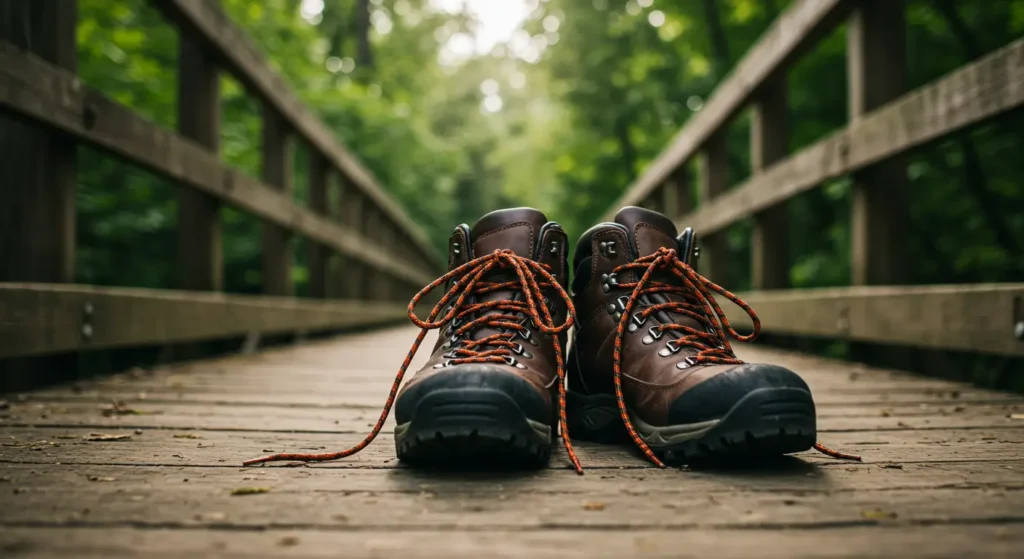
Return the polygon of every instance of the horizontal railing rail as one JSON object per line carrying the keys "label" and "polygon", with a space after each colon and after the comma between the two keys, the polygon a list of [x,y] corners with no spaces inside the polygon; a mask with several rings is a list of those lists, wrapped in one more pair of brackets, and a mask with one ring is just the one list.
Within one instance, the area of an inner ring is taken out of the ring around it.
{"label": "horizontal railing rail", "polygon": [[[262,334],[308,333],[374,325],[402,319],[409,297],[443,271],[445,261],[413,219],[386,193],[371,173],[293,92],[243,30],[229,19],[215,0],[149,0],[179,32],[177,130],[168,130],[84,83],[77,74],[76,0],[11,0],[0,13],[0,165],[5,176],[0,191],[0,390],[7,375],[54,370],[54,366],[28,367],[8,359],[100,349],[167,344],[176,348],[181,344]],[[178,186],[174,291],[75,285],[77,153],[78,145],[89,145],[130,165],[138,166]],[[262,106],[261,176],[255,178],[223,162],[220,156],[221,114],[220,73],[230,72]],[[262,220],[260,260],[263,295],[224,295],[221,207],[226,204]],[[293,298],[293,235],[307,239],[308,299]],[[308,204],[297,202],[292,195],[294,143],[308,146]]]}

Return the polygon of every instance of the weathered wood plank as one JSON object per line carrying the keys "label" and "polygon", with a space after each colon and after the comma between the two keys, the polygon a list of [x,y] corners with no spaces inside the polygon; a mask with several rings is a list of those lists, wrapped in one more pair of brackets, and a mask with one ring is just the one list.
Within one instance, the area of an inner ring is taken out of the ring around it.
{"label": "weathered wood plank", "polygon": [[[363,434],[375,422],[383,403],[351,404],[345,407],[329,408],[258,406],[212,406],[205,404],[167,400],[154,402],[148,399],[141,401],[126,401],[121,413],[115,413],[111,401],[30,401],[9,403],[9,409],[0,413],[0,425],[20,427],[85,427],[98,429],[117,428],[125,429],[224,430],[341,433]],[[819,433],[890,430],[912,430],[1024,428],[1024,421],[1011,418],[1013,414],[1024,414],[1024,403],[999,405],[965,403],[921,408],[918,404],[879,405],[875,407],[824,407],[819,410]],[[390,416],[383,433],[392,433],[394,418]]]}
{"label": "weathered wood plank", "polygon": [[215,2],[206,0],[155,0],[154,5],[170,19],[179,25],[185,34],[205,44],[219,54],[227,70],[232,72],[246,87],[287,120],[290,126],[309,143],[312,148],[320,153],[354,185],[394,221],[402,226],[419,251],[427,256],[432,268],[429,273],[441,270],[442,260],[437,250],[415,223],[381,188],[369,170],[350,154],[340,141],[292,91],[281,76],[272,70],[264,56],[243,30],[233,23]]}
{"label": "weathered wood plank", "polygon": [[693,227],[703,235],[716,232],[743,218],[818,186],[828,179],[839,177],[987,120],[1024,104],[1024,40],[1019,40],[865,115],[846,128],[797,153],[737,186],[716,200],[700,207],[697,211],[678,220],[680,225]]}
{"label": "weathered wood plank", "polygon": [[[431,530],[457,526],[459,530],[502,529],[542,529],[553,524],[568,529],[594,528],[681,529],[697,526],[704,528],[810,528],[863,522],[866,511],[883,511],[903,522],[920,524],[937,521],[982,522],[999,519],[1013,519],[1024,524],[1024,474],[990,484],[967,483],[951,484],[935,479],[932,484],[913,488],[883,487],[876,490],[812,490],[796,487],[793,478],[808,478],[805,471],[790,476],[792,489],[769,492],[751,488],[741,490],[726,483],[695,484],[699,499],[691,492],[657,490],[690,477],[677,471],[675,480],[660,475],[656,486],[647,480],[630,482],[627,491],[598,478],[574,493],[558,493],[519,486],[506,490],[500,477],[474,483],[468,480],[460,490],[420,488],[409,482],[402,491],[354,491],[340,480],[320,477],[317,483],[284,483],[269,476],[232,474],[211,480],[204,470],[189,468],[170,476],[151,476],[149,484],[124,487],[116,479],[117,468],[95,476],[116,481],[90,483],[85,475],[66,476],[54,481],[58,490],[40,484],[48,479],[18,484],[19,493],[0,493],[0,526],[76,523],[101,527],[114,525],[159,527],[166,525],[257,530],[262,528]],[[255,486],[269,489],[265,494],[248,496],[243,507],[233,488]],[[291,470],[286,473],[289,480],[311,478]],[[546,480],[533,480],[539,489]],[[221,512],[210,520],[210,512]]]}
{"label": "weathered wood plank", "polygon": [[289,197],[275,191],[259,181],[220,162],[217,156],[196,143],[158,126],[85,86],[73,75],[24,53],[7,43],[0,42],[0,106],[57,129],[145,167],[170,179],[189,185],[270,222],[322,243],[371,267],[423,286],[434,277],[408,265],[405,261],[388,254],[375,240],[363,238],[356,232],[295,204]]}
{"label": "weathered wood plank", "polygon": [[697,526],[684,530],[588,529],[574,530],[560,529],[557,525],[534,531],[506,530],[411,530],[398,533],[392,530],[306,531],[279,529],[243,533],[218,530],[202,532],[167,529],[153,530],[124,527],[97,528],[75,527],[61,528],[13,527],[0,532],[0,544],[18,558],[64,557],[101,558],[142,555],[149,557],[212,556],[259,557],[337,557],[341,549],[347,557],[401,557],[405,559],[467,558],[491,557],[505,559],[524,558],[593,559],[598,550],[607,557],[676,559],[682,556],[694,557],[788,559],[803,557],[858,558],[880,556],[880,550],[906,550],[918,557],[1015,557],[1024,540],[1019,527],[1012,524],[988,526],[938,524],[923,526],[897,522],[865,521],[851,527],[817,527],[810,529],[762,530],[736,529],[706,530]]}
{"label": "weathered wood plank", "polygon": [[699,112],[695,113],[666,149],[650,164],[641,176],[612,207],[604,219],[610,221],[619,207],[637,204],[668,179],[675,170],[694,157],[712,136],[722,131],[725,125],[748,104],[758,86],[789,66],[800,53],[814,45],[818,40],[842,21],[854,3],[846,0],[797,0],[776,19],[755,45],[751,47],[729,75],[721,82]]}
{"label": "weathered wood plank", "polygon": [[[119,464],[189,466],[238,466],[244,460],[273,452],[324,452],[344,449],[360,441],[364,434],[283,433],[271,432],[203,431],[200,439],[174,437],[177,432],[165,430],[146,430],[139,436],[129,429],[110,429],[103,432],[133,435],[129,441],[91,442],[82,439],[94,430],[79,428],[10,428],[4,428],[5,439],[0,445],[0,462],[42,464]],[[910,431],[845,432],[829,433],[824,442],[832,447],[863,455],[864,462],[860,464],[834,460],[812,451],[796,455],[805,462],[831,467],[859,467],[896,461],[902,463],[933,462],[985,461],[1019,459],[1021,446],[1024,442],[1024,429],[950,429],[918,432]],[[655,468],[629,445],[603,445],[577,441],[575,446],[584,467],[595,471],[605,468]],[[383,434],[377,441],[353,457],[324,464],[330,468],[406,468],[396,459],[393,438]],[[563,452],[557,450],[548,467],[555,469],[571,468]]]}
{"label": "weathered wood plank", "polygon": [[286,298],[71,285],[0,283],[0,358],[75,350],[212,339],[256,332],[312,331],[392,322],[404,316],[406,311],[401,305],[379,302],[369,303],[361,301],[313,302]]}
{"label": "weathered wood plank", "polygon": [[[1014,337],[1014,305],[1016,300],[1024,299],[1024,283],[943,286],[874,287],[864,286],[845,288],[807,289],[739,294],[758,312],[764,331],[950,350],[958,350],[1019,356],[1024,355],[1024,341]],[[749,328],[749,319],[737,314],[737,323]]]}

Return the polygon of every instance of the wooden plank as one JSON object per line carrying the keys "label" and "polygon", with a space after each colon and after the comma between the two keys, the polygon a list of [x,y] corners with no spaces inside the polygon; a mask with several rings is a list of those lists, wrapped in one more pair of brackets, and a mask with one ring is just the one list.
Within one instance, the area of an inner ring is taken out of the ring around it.
{"label": "wooden plank", "polygon": [[362,238],[354,231],[296,205],[293,201],[260,182],[220,162],[218,157],[195,143],[160,127],[85,86],[74,76],[0,41],[0,108],[9,109],[127,159],[163,176],[201,190],[267,221],[282,226],[387,273],[405,278],[413,283],[424,285],[433,279],[432,275],[415,269],[390,256],[374,241]]}
{"label": "wooden plank", "polygon": [[[842,339],[897,345],[1020,356],[1024,356],[1024,340],[1015,339],[1013,310],[1015,301],[1024,299],[1024,283],[943,286],[916,286],[910,287],[866,286],[846,288],[806,289],[771,292],[754,292],[739,295],[759,314],[764,330],[768,332]],[[736,314],[738,324],[749,327],[749,320]]]}
{"label": "wooden plank", "polygon": [[[186,431],[204,431],[208,430],[363,434],[378,416],[382,405],[382,397],[366,404],[351,403],[339,408],[275,406],[272,402],[259,406],[217,406],[176,399],[125,401],[124,415],[113,414],[111,402],[118,398],[116,394],[103,401],[65,401],[61,399],[33,400],[9,403],[9,409],[0,414],[0,425],[11,427],[89,428],[99,431],[112,428],[129,429],[156,429]],[[1024,403],[995,405],[978,402],[926,406],[923,410],[919,404],[890,404],[881,402],[874,406],[822,407],[819,411],[819,433],[918,430],[978,429],[985,430],[1021,428],[1021,421],[1010,417],[1015,413],[1024,413]],[[394,420],[391,416],[382,434],[393,434]]]}
{"label": "wooden plank", "polygon": [[311,331],[386,323],[405,317],[405,306],[378,302],[342,301],[327,303],[282,298],[157,290],[61,285],[11,283],[0,286],[0,357],[6,357],[145,344],[157,344],[219,338],[258,332],[264,333],[303,330]]}
{"label": "wooden plank", "polygon": [[745,528],[704,530],[700,525],[667,531],[606,526],[584,529],[561,528],[557,522],[538,530],[457,530],[457,526],[427,530],[308,530],[287,526],[272,526],[265,530],[241,532],[214,528],[207,531],[176,527],[141,529],[129,527],[9,527],[0,532],[0,544],[20,559],[62,557],[106,559],[112,556],[154,556],[154,550],[175,550],[169,556],[217,557],[229,550],[232,556],[334,558],[343,549],[346,557],[363,558],[401,557],[405,559],[476,559],[480,557],[499,557],[503,559],[591,559],[595,556],[672,559],[685,555],[694,557],[788,559],[808,557],[860,558],[883,555],[880,550],[904,550],[912,557],[1015,557],[1024,541],[1021,530],[1014,523],[979,525],[940,522],[923,526],[893,521],[863,520],[852,526],[780,529],[772,527],[755,531]]}
{"label": "wooden plank", "polygon": [[668,178],[673,172],[695,156],[714,135],[722,131],[726,124],[749,103],[758,86],[785,69],[805,50],[812,47],[826,34],[840,23],[855,3],[847,0],[796,0],[772,24],[736,65],[732,72],[722,81],[701,109],[692,116],[666,149],[652,162],[638,179],[612,207],[603,219],[610,222],[618,208],[639,203]]}
{"label": "wooden plank", "polygon": [[[784,492],[802,492],[811,496],[847,493],[942,489],[963,490],[1024,490],[1023,459],[1002,462],[905,464],[902,469],[876,465],[847,468],[803,468],[796,464],[783,464],[767,471],[780,475],[767,475],[756,468],[736,468],[724,475],[721,471],[694,469],[682,473],[678,469],[606,470],[598,476],[580,476],[570,471],[546,469],[524,471],[512,476],[497,472],[423,472],[411,469],[399,477],[365,469],[340,470],[318,466],[299,469],[272,468],[194,467],[167,468],[130,465],[76,465],[56,464],[49,468],[7,463],[0,465],[9,486],[26,489],[26,493],[44,494],[71,487],[86,499],[116,493],[139,494],[155,494],[168,485],[172,491],[198,489],[213,495],[227,487],[265,483],[273,487],[264,498],[312,492],[358,495],[368,498],[380,495],[420,497],[425,492],[434,493],[433,498],[506,495],[506,499],[519,492],[535,495],[574,497],[595,493],[627,495],[657,499],[660,495],[671,499],[698,494],[749,493],[760,498]],[[80,483],[92,476],[115,478],[106,482]],[[192,439],[198,445],[203,439]]]}
{"label": "wooden plank", "polygon": [[[3,427],[5,439],[0,444],[0,463],[43,464],[121,464],[211,467],[240,466],[243,460],[275,452],[325,452],[349,448],[362,440],[366,433],[295,433],[204,430],[200,433],[201,439],[175,437],[177,431],[149,429],[137,436],[131,428],[109,428],[102,433],[132,435],[131,440],[99,444],[83,440],[85,436],[96,431],[91,428]],[[832,432],[822,441],[831,447],[863,455],[862,463],[835,460],[814,451],[799,453],[783,462],[801,461],[817,468],[856,468],[888,463],[930,463],[1003,461],[1020,459],[1020,445],[1024,443],[1024,429],[940,429],[917,432],[912,430]],[[604,469],[658,469],[629,445],[606,445],[576,440],[574,446],[584,468],[596,471]],[[409,469],[396,459],[393,436],[381,435],[375,442],[352,457],[322,464],[326,469]],[[548,468],[558,470],[572,468],[558,441]],[[269,468],[288,467],[272,464]]]}
{"label": "wooden plank", "polygon": [[[751,121],[751,168],[755,175],[785,157],[789,150],[788,84],[785,73],[762,85],[757,94]],[[752,287],[756,289],[781,289],[789,286],[789,230],[788,207],[784,202],[755,215],[751,244],[751,265]]]}
{"label": "wooden plank", "polygon": [[[266,183],[283,194],[287,199],[292,199],[294,164],[293,166],[294,145],[289,127],[285,120],[270,107],[264,106],[262,117],[262,177]],[[269,295],[291,295],[293,291],[291,275],[293,257],[289,241],[290,237],[288,229],[267,221],[262,228],[262,267],[263,293]]]}
{"label": "wooden plank", "polygon": [[[692,491],[664,489],[675,484],[668,474],[628,481],[629,489],[562,471],[553,472],[578,483],[575,492],[556,492],[547,487],[554,475],[506,487],[492,476],[478,481],[467,479],[459,489],[421,477],[419,482],[386,484],[378,491],[354,490],[349,483],[332,476],[297,475],[294,470],[264,474],[189,467],[161,477],[149,467],[149,483],[123,482],[116,477],[123,468],[107,468],[92,477],[114,481],[89,482],[87,476],[61,467],[63,475],[38,475],[18,483],[19,493],[0,493],[0,525],[60,525],[69,522],[106,528],[113,525],[215,527],[254,531],[269,525],[295,526],[305,529],[339,529],[442,530],[457,524],[459,531],[508,528],[533,531],[557,523],[567,530],[604,527],[673,530],[698,526],[710,530],[725,528],[808,528],[861,523],[866,511],[885,511],[905,523],[922,524],[937,521],[975,523],[1011,518],[1024,523],[1024,474],[987,483],[953,483],[941,478],[907,489],[897,475],[889,484],[857,490],[803,488],[793,477],[768,492],[746,480],[742,490],[724,480],[686,484]],[[243,500],[231,495],[232,488],[254,486],[266,488],[266,493]],[[601,503],[600,510],[587,510],[587,503]],[[203,515],[212,511],[221,512],[213,520]],[[201,511],[190,503],[202,503]]]}
{"label": "wooden plank", "polygon": [[1024,40],[1018,40],[925,86],[919,88],[851,123],[848,127],[801,151],[731,190],[726,194],[678,221],[705,234],[716,232],[739,220],[817,186],[828,180],[853,172],[971,126],[977,125],[1024,104]]}
{"label": "wooden plank", "polygon": [[[186,187],[178,189],[178,209],[176,259],[177,288],[188,290],[219,291],[223,289],[223,244],[220,213],[220,200],[207,192]],[[212,59],[198,45],[186,40],[179,40],[178,100],[178,132],[184,137],[207,149],[212,154],[218,153],[220,141],[220,75]]]}
{"label": "wooden plank", "polygon": [[437,250],[413,220],[383,191],[374,177],[346,148],[336,136],[294,93],[282,77],[273,70],[263,55],[242,29],[235,25],[214,0],[154,0],[154,4],[166,16],[180,26],[183,32],[206,44],[219,54],[226,69],[230,71],[250,90],[283,117],[293,129],[354,185],[377,207],[406,230],[420,252],[427,256],[431,269],[423,272],[438,272],[443,262]]}

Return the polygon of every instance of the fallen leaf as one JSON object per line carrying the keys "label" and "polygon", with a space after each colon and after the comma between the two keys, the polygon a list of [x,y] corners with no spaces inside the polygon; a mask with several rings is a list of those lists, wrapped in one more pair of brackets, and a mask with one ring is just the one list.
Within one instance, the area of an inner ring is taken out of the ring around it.
{"label": "fallen leaf", "polygon": [[287,536],[282,538],[278,541],[278,545],[283,546],[296,546],[299,542],[299,538],[292,536]]}
{"label": "fallen leaf", "polygon": [[185,433],[183,434],[177,434],[173,435],[174,438],[179,439],[199,439],[203,438],[199,435],[191,433]]}
{"label": "fallen leaf", "polygon": [[880,416],[883,417],[890,417],[891,413],[890,411],[886,410],[881,410],[880,412]]}
{"label": "fallen leaf", "polygon": [[130,440],[132,436],[131,434],[111,434],[91,433],[82,438],[87,441],[117,441]]}
{"label": "fallen leaf", "polygon": [[112,477],[98,476],[88,476],[88,481],[99,482],[109,482],[116,481],[116,478]]}
{"label": "fallen leaf", "polygon": [[1009,418],[1015,420],[1024,420],[1024,414],[1011,414],[1010,413]]}
{"label": "fallen leaf", "polygon": [[232,490],[230,494],[233,496],[249,495],[256,494],[260,494],[268,492],[271,489],[264,487],[240,487]]}
{"label": "fallen leaf", "polygon": [[962,412],[966,410],[966,406],[962,405],[958,405],[954,407],[953,411],[957,413]]}
{"label": "fallen leaf", "polygon": [[604,503],[596,502],[588,502],[583,505],[583,509],[589,511],[599,511],[603,510],[607,507]]}
{"label": "fallen leaf", "polygon": [[893,519],[897,518],[899,516],[894,512],[889,512],[879,509],[861,510],[861,516],[866,519],[874,520]]}
{"label": "fallen leaf", "polygon": [[134,432],[134,434],[139,435],[143,434],[143,433],[142,429],[135,429]]}

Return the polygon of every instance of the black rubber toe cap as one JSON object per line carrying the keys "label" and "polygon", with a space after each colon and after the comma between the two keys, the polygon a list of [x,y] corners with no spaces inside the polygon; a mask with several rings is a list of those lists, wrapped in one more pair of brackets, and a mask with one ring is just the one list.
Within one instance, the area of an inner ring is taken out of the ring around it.
{"label": "black rubber toe cap", "polygon": [[448,391],[464,389],[470,391],[485,389],[500,391],[512,398],[527,418],[544,423],[550,423],[552,414],[544,398],[533,385],[523,378],[492,365],[470,363],[450,366],[422,381],[414,383],[400,395],[395,404],[395,415],[397,423],[404,423],[411,420],[421,399],[435,391]]}
{"label": "black rubber toe cap", "polygon": [[726,372],[714,376],[695,386],[678,397],[672,404],[669,411],[668,422],[671,425],[695,423],[723,418],[737,402],[753,391],[762,388],[796,388],[811,392],[804,380],[797,374],[783,367],[767,364],[744,364]]}

